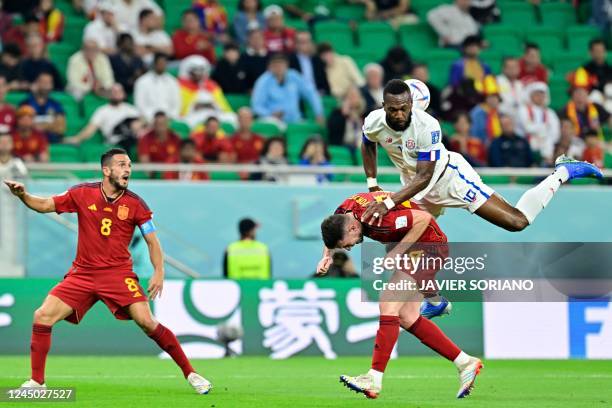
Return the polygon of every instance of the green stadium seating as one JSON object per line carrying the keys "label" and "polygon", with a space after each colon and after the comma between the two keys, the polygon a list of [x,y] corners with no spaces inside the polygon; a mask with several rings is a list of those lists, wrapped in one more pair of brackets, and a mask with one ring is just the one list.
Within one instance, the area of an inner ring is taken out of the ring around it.
{"label": "green stadium seating", "polygon": [[285,20],[285,25],[294,29],[297,31],[309,31],[308,23],[303,20],[299,19],[288,18],[286,19]]}
{"label": "green stadium seating", "polygon": [[233,124],[226,122],[221,122],[221,126],[220,124],[221,129],[225,132],[226,135],[232,135],[236,130]]}
{"label": "green stadium seating", "polygon": [[377,54],[373,53],[369,50],[357,49],[351,52],[351,56],[360,70],[362,70],[368,63],[377,62],[380,60],[377,58]]}
{"label": "green stadium seating", "polygon": [[331,163],[335,165],[342,166],[350,166],[354,164],[353,157],[351,151],[347,147],[343,146],[329,146],[328,148],[331,158]]}
{"label": "green stadium seating", "polygon": [[516,53],[510,54],[506,54],[499,50],[495,49],[487,49],[480,53],[480,58],[488,64],[494,74],[500,74],[502,65],[502,60],[505,55],[517,55]]}
{"label": "green stadium seating", "polygon": [[335,7],[334,14],[336,18],[339,18],[359,21],[365,19],[365,6],[361,4],[342,4]]}
{"label": "green stadium seating", "polygon": [[282,135],[282,132],[276,124],[268,122],[256,122],[251,126],[251,130],[255,133],[267,138],[270,137],[278,136]]}
{"label": "green stadium seating", "polygon": [[329,116],[334,109],[339,106],[338,102],[335,97],[327,95],[322,96],[322,101],[324,112],[325,118],[329,118]]}
{"label": "green stadium seating", "polygon": [[408,51],[413,57],[415,57],[433,48],[437,48],[437,38],[435,34],[428,24],[411,25],[404,25],[399,27],[399,36],[400,42]]}
{"label": "green stadium seating", "polygon": [[50,161],[56,163],[76,163],[81,162],[81,155],[78,147],[70,145],[58,144],[51,144],[49,147]]}
{"label": "green stadium seating", "polygon": [[14,106],[17,106],[28,97],[28,93],[26,92],[9,92],[8,94],[7,92],[5,99],[6,103],[8,103]]}
{"label": "green stadium seating", "polygon": [[316,136],[324,136],[324,129],[316,122],[305,121],[303,122],[288,124],[286,132],[286,136],[288,149],[299,150],[309,138]]}
{"label": "green stadium seating", "polygon": [[589,43],[592,39],[601,37],[601,33],[596,27],[583,25],[584,26],[574,26],[568,27],[566,31],[568,47],[569,51],[584,51],[588,50]]}
{"label": "green stadium seating", "polygon": [[225,94],[225,96],[232,109],[235,111],[244,106],[250,106],[250,96],[247,94]]}
{"label": "green stadium seating", "polygon": [[443,4],[448,4],[449,2],[445,0],[413,0],[411,3],[411,8],[421,19],[421,20],[425,21],[427,12],[433,8]]}
{"label": "green stadium seating", "polygon": [[585,62],[589,59],[589,56],[585,49],[581,51],[573,51],[564,52],[562,51],[557,53],[553,56],[551,65],[552,65],[554,74],[565,78],[565,75],[576,70],[578,68]]}
{"label": "green stadium seating", "polygon": [[544,25],[558,27],[566,27],[570,25],[576,24],[576,12],[570,3],[554,2],[545,2],[540,5],[541,10],[542,24]]}
{"label": "green stadium seating", "polygon": [[188,125],[183,122],[175,120],[172,120],[170,124],[170,129],[174,131],[181,139],[188,139],[191,131]]}
{"label": "green stadium seating", "polygon": [[359,40],[359,48],[362,49],[369,50],[379,58],[383,58],[388,49],[398,44],[396,33],[388,23],[382,22],[365,22],[360,24],[358,28]]}
{"label": "green stadium seating", "polygon": [[113,147],[113,146],[108,145],[101,143],[83,143],[80,147],[80,151],[83,161],[88,162],[99,162],[101,156],[104,152]]}
{"label": "green stadium seating", "polygon": [[552,63],[553,56],[561,50],[565,49],[564,42],[564,35],[562,30],[560,29],[549,27],[535,26],[537,27],[531,27],[526,30],[525,37],[527,42],[531,42],[537,44],[540,48],[543,62],[547,65]]}
{"label": "green stadium seating", "polygon": [[521,55],[523,51],[523,47],[521,35],[517,32],[515,27],[501,24],[486,25],[483,31],[484,37],[489,43],[489,49],[495,51],[500,52],[503,56],[507,55],[516,56]]}
{"label": "green stadium seating", "polygon": [[165,28],[167,32],[171,33],[175,30],[181,26],[181,16],[183,11],[187,9],[191,8],[191,0],[170,0],[164,3],[165,15]]}
{"label": "green stadium seating", "polygon": [[236,181],[241,180],[240,175],[239,173],[233,172],[211,172],[209,173],[211,181],[212,180],[219,181]]}
{"label": "green stadium seating", "polygon": [[107,103],[107,100],[92,93],[86,95],[83,99],[83,111],[85,119],[89,120],[96,109],[101,106]]}
{"label": "green stadium seating", "polygon": [[314,27],[314,36],[317,43],[325,42],[329,42],[338,53],[349,53],[355,49],[354,36],[350,26],[346,23],[331,21],[324,21],[317,23]]}
{"label": "green stadium seating", "polygon": [[567,102],[569,98],[568,91],[569,85],[566,80],[562,77],[552,76],[549,81],[550,97],[551,101],[550,105],[552,109],[557,110],[561,109]]}
{"label": "green stadium seating", "polygon": [[430,69],[430,81],[435,85],[441,88],[445,87],[448,83],[450,68],[454,61],[461,57],[457,50],[447,49],[431,49],[424,57]]}
{"label": "green stadium seating", "polygon": [[508,3],[503,5],[501,12],[501,20],[503,24],[515,26],[519,30],[531,27],[537,24],[535,11],[533,6],[526,2],[518,2],[516,3]]}

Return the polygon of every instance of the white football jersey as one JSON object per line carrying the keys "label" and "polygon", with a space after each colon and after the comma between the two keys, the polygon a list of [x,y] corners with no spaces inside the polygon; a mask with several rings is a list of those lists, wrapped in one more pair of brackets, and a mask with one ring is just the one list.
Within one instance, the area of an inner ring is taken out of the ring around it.
{"label": "white football jersey", "polygon": [[381,108],[373,111],[366,117],[362,130],[365,137],[369,140],[378,144],[387,151],[389,157],[402,174],[402,180],[407,184],[415,174],[418,161],[436,161],[436,167],[430,183],[427,188],[415,195],[415,199],[420,199],[428,192],[438,179],[448,162],[448,153],[442,142],[442,135],[440,126],[438,121],[423,110],[413,108],[411,112],[411,123],[405,131],[396,131],[387,126],[385,110]]}

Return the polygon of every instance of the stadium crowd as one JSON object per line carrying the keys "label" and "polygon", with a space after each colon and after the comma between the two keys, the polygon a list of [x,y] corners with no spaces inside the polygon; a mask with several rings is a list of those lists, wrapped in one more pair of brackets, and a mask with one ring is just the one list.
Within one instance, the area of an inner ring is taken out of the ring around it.
{"label": "stadium crowd", "polygon": [[[426,83],[432,96],[428,111],[440,120],[447,147],[463,154],[474,166],[511,167],[551,166],[557,154],[565,153],[604,166],[612,122],[612,68],[606,42],[610,40],[610,10],[597,10],[601,2],[592,2],[590,26],[583,25],[588,35],[564,70],[545,64],[542,51],[551,52],[547,42],[545,2],[520,2],[543,26],[540,35],[519,41],[516,33],[504,36],[506,8],[495,1],[456,0],[447,4],[433,1],[411,4],[410,0],[284,1],[279,5],[259,0],[220,1],[214,0],[175,1],[127,0],[31,0],[26,2],[4,1],[0,19],[0,134],[12,134],[12,155],[27,161],[64,161],[53,153],[118,145],[134,153],[140,163],[253,163],[323,165],[360,163],[361,125],[369,112],[381,107],[384,83],[392,78],[416,78]],[[159,178],[205,180],[210,176],[202,172],[168,173],[154,176]],[[442,68],[428,57],[433,54],[456,57]],[[379,60],[366,53],[370,43],[383,50]],[[245,175],[239,177],[274,180],[275,174]],[[422,44],[432,40],[437,43],[427,54]],[[63,61],[59,54],[67,49],[72,52]],[[77,27],[70,19],[87,22]],[[331,176],[320,175],[318,181],[330,180]],[[326,36],[325,27],[338,30]],[[68,158],[84,158],[78,153]]]}

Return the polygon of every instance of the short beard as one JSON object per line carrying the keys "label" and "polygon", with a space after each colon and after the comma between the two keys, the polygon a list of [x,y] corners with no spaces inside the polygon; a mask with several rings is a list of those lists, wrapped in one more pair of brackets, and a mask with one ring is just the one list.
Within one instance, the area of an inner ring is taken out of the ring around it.
{"label": "short beard", "polygon": [[411,121],[411,117],[409,117],[404,127],[400,127],[396,124],[395,123],[388,120],[387,119],[387,124],[395,131],[405,131],[410,125]]}
{"label": "short beard", "polygon": [[123,191],[127,189],[127,185],[126,187],[122,186],[118,180],[118,178],[109,178],[109,181],[112,186],[117,190],[119,191]]}

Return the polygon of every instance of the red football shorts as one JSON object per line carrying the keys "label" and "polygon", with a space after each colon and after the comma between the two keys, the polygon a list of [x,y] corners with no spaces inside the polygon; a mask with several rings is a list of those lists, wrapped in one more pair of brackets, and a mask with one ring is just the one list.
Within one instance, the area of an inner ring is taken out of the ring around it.
{"label": "red football shorts", "polygon": [[73,267],[60,283],[59,283],[48,293],[59,298],[73,309],[73,313],[64,320],[78,325],[90,308],[99,300],[103,301],[116,318],[122,320],[127,320],[131,319],[125,308],[131,304],[139,302],[147,301],[146,293],[143,289],[136,274],[131,271],[122,272],[103,270],[87,270]]}

